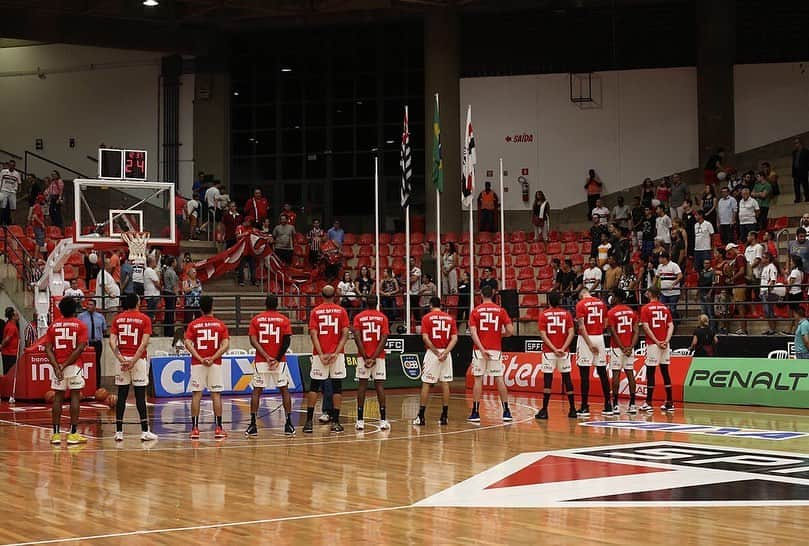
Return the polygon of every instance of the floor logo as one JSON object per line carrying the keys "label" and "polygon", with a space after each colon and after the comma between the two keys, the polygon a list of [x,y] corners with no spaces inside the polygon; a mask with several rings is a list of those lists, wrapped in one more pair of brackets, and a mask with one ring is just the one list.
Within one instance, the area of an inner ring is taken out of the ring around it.
{"label": "floor logo", "polygon": [[591,421],[579,423],[580,425],[589,427],[655,431],[674,433],[701,434],[715,436],[725,436],[766,440],[786,440],[808,436],[808,432],[784,431],[777,431],[703,425],[686,423],[670,423],[650,422],[634,420],[620,420],[618,421]]}
{"label": "floor logo", "polygon": [[668,442],[649,443],[580,448],[543,452],[523,453],[416,504],[422,506],[540,508],[671,506],[754,506],[809,505],[809,457],[796,453],[769,451]]}

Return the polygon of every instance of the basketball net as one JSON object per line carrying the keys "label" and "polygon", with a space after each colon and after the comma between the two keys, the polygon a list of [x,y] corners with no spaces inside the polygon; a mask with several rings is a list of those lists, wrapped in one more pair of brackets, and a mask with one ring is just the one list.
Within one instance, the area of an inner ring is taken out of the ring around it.
{"label": "basketball net", "polygon": [[150,238],[150,232],[144,232],[130,231],[121,233],[121,240],[129,246],[129,260],[133,268],[133,282],[143,282],[143,275],[146,265],[147,246]]}

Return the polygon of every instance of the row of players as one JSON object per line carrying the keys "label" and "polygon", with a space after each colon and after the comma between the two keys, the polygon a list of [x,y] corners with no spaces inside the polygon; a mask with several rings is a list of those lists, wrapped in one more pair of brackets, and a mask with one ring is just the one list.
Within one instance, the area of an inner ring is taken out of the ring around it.
{"label": "row of players", "polygon": [[[554,370],[560,371],[570,406],[569,418],[588,417],[590,368],[595,364],[605,399],[604,415],[619,415],[618,390],[621,369],[627,376],[630,390],[629,413],[635,413],[634,350],[642,324],[647,339],[646,366],[660,367],[666,390],[665,412],[674,410],[668,365],[670,360],[669,341],[675,328],[668,308],[659,301],[659,289],[652,287],[646,292],[650,302],[642,308],[639,321],[635,312],[624,304],[625,293],[616,289],[611,296],[612,310],[585,289],[580,292],[575,314],[578,328],[577,361],[581,376],[581,407],[575,408],[569,349],[576,330],[571,314],[560,306],[560,295],[555,292],[548,294],[549,307],[539,315],[539,330],[543,341],[542,370],[544,377],[543,403],[535,418],[547,420]],[[342,380],[346,378],[345,346],[352,332],[359,355],[356,375],[358,380],[356,430],[364,430],[364,403],[369,379],[373,377],[380,411],[379,429],[389,430],[385,405],[385,343],[389,334],[388,318],[376,309],[376,297],[368,297],[369,309],[357,314],[351,324],[344,308],[336,304],[334,287],[326,286],[322,292],[323,302],[312,310],[308,324],[313,350],[304,434],[313,432],[314,406],[326,380],[331,381],[334,407],[326,422],[331,422],[331,432],[343,432],[341,422]],[[149,371],[147,352],[152,326],[149,317],[138,311],[139,297],[131,293],[123,298],[123,310],[111,322],[109,345],[119,364],[115,379],[118,388],[115,441],[123,441],[123,418],[130,385],[134,388],[143,441],[158,439],[149,429],[146,400]],[[51,386],[55,393],[52,410],[53,434],[50,443],[59,444],[62,440],[60,426],[64,393],[70,390],[70,428],[67,444],[87,442],[76,430],[79,414],[79,394],[84,382],[79,358],[88,342],[87,328],[75,316],[78,303],[68,296],[58,303],[62,317],[52,322],[46,334],[45,351],[53,369]],[[291,420],[290,375],[285,359],[293,331],[288,317],[277,311],[278,297],[269,294],[265,302],[266,310],[252,318],[248,331],[251,344],[256,350],[252,383],[251,420],[244,435],[251,437],[258,435],[256,416],[264,388],[279,388],[286,417],[284,432],[290,436],[296,432]],[[215,422],[214,438],[228,437],[223,427],[221,393],[223,389],[221,357],[229,349],[229,333],[225,324],[213,315],[213,298],[204,295],[199,303],[203,315],[188,325],[184,342],[191,355],[191,439],[199,439],[200,402],[205,388],[211,393]],[[481,291],[483,301],[470,314],[469,328],[473,344],[471,371],[474,378],[472,411],[467,421],[479,423],[483,376],[493,377],[502,405],[502,420],[512,421],[503,374],[505,368],[501,358],[502,338],[513,335],[513,325],[505,310],[492,301],[492,290],[485,286]],[[422,337],[425,347],[419,413],[412,423],[423,427],[431,386],[441,384],[442,395],[441,425],[447,425],[450,388],[453,379],[452,352],[458,340],[455,318],[442,310],[439,298],[431,298],[431,310],[421,319]],[[653,370],[647,377],[647,399],[640,411],[650,411],[656,378]],[[608,377],[604,334],[610,329],[612,384]]]}

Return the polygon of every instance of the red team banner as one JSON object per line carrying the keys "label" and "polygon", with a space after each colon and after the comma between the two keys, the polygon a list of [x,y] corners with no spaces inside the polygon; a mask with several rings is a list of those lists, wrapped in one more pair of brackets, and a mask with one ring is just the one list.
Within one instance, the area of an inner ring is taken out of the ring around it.
{"label": "red team banner", "polygon": [[[505,366],[504,381],[510,392],[543,393],[543,375],[541,371],[542,353],[510,352],[502,352],[501,357]],[[693,357],[672,355],[669,369],[671,374],[674,402],[682,402],[685,380]],[[645,365],[645,356],[636,356],[634,367],[637,386],[636,390],[637,398],[641,403],[646,398],[646,383],[647,369]],[[573,352],[570,357],[573,368],[571,375],[576,395],[580,392],[580,375],[576,365],[576,356]],[[626,378],[623,374],[620,384],[620,397],[629,398],[628,386]],[[484,390],[496,391],[493,378],[484,376],[483,386]],[[655,401],[665,402],[665,390],[657,387],[654,397]],[[470,367],[466,373],[466,388],[471,389],[474,382]],[[554,383],[554,395],[561,395],[563,388],[558,378]],[[594,365],[591,369],[591,375],[597,382],[598,376]],[[658,372],[657,385],[660,386],[662,380]],[[594,391],[590,396],[598,398],[598,393]]]}

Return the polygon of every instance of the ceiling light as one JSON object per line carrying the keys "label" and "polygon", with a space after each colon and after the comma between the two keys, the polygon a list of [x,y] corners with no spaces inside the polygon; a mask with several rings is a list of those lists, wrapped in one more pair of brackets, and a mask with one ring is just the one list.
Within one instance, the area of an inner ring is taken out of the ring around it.
{"label": "ceiling light", "polygon": [[281,70],[281,72],[288,73],[292,72],[292,68],[286,67],[282,67]]}
{"label": "ceiling light", "polygon": [[150,7],[154,7],[159,5],[159,2],[156,0],[145,0],[141,3],[145,6]]}
{"label": "ceiling light", "polygon": [[239,92],[237,91],[233,91],[233,96],[239,96]]}
{"label": "ceiling light", "polygon": [[392,140],[386,140],[386,144],[393,144],[395,141],[391,139]]}

